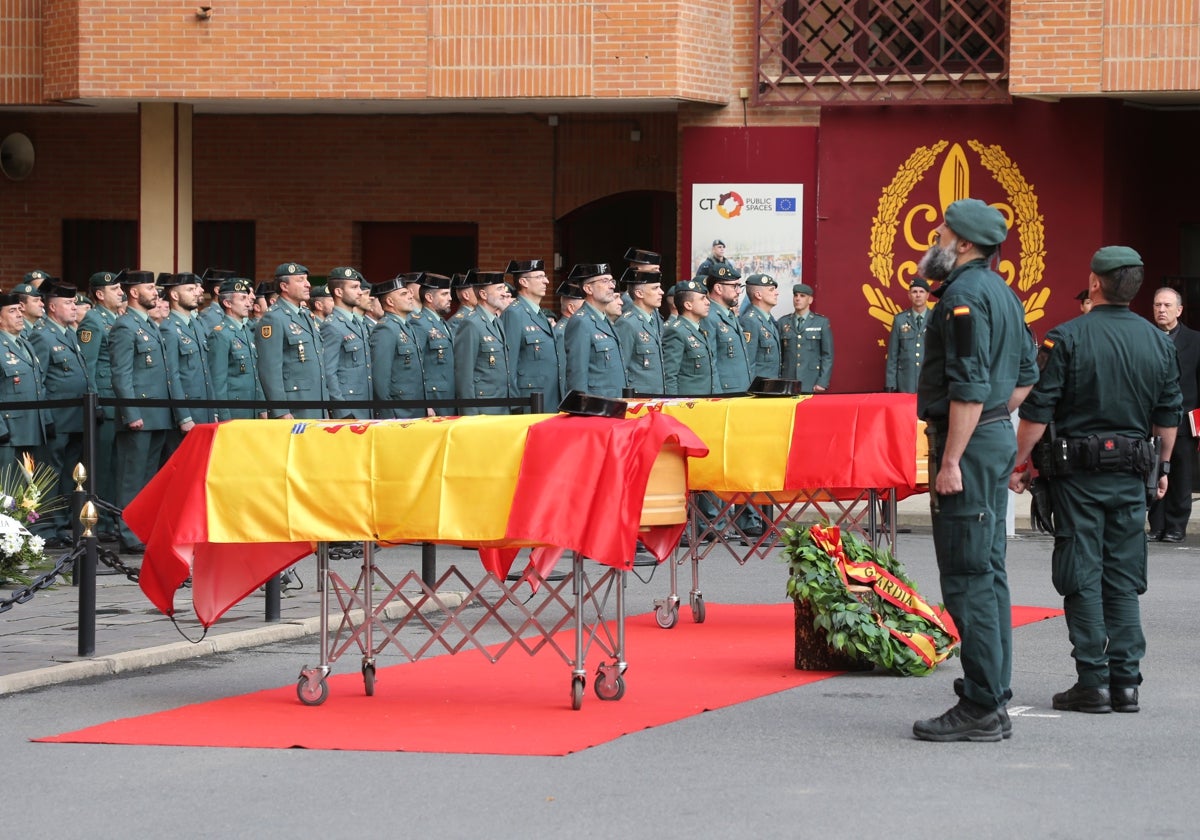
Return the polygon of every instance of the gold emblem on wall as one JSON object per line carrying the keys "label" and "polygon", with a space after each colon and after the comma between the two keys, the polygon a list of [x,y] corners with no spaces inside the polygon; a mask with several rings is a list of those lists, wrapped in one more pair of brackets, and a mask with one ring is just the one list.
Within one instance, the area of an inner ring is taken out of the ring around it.
{"label": "gold emblem on wall", "polygon": [[[961,145],[943,140],[929,146],[918,147],[900,167],[880,197],[871,230],[870,267],[877,284],[864,284],[862,288],[871,315],[890,331],[894,316],[909,305],[906,296],[921,257],[932,244],[934,230],[941,220],[945,207],[954,201],[971,195],[972,175],[985,176],[972,170],[972,162]],[[1039,212],[1037,194],[1001,147],[970,140],[966,145],[977,155],[976,166],[986,171],[1006,195],[1007,203],[992,203],[1005,216],[1010,232],[996,270],[1022,300],[1027,324],[1042,319],[1051,290],[1040,287],[1045,269],[1044,218]],[[925,181],[940,159],[937,181],[937,205],[910,201],[911,194]],[[892,290],[898,287],[906,295],[897,301]],[[1016,255],[1012,254],[1014,243],[1020,248]],[[897,248],[897,235],[903,239]]]}

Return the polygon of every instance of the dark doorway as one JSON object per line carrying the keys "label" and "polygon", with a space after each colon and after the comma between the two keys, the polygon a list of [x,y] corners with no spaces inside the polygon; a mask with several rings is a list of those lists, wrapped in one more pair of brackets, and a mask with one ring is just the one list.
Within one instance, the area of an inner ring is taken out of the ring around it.
{"label": "dark doorway", "polygon": [[578,208],[558,221],[558,236],[563,262],[556,274],[559,281],[565,279],[574,263],[609,262],[615,278],[619,279],[625,268],[624,254],[631,247],[654,251],[662,255],[662,272],[665,286],[673,285],[676,279],[677,210],[675,193],[651,191],[635,191],[608,196]]}
{"label": "dark doorway", "polygon": [[192,270],[198,274],[209,268],[232,270],[238,276],[254,279],[256,262],[255,225],[254,221],[196,221],[193,226],[193,251]]}
{"label": "dark doorway", "polygon": [[455,273],[463,273],[476,266],[478,233],[477,225],[470,223],[397,223],[363,222],[361,226],[362,242],[362,272],[370,282],[375,283],[409,271],[427,271],[449,276]]}
{"label": "dark doorway", "polygon": [[138,269],[138,226],[136,220],[106,220],[64,219],[62,223],[62,252],[63,281],[87,292],[89,276],[99,271],[119,272],[127,268]]}

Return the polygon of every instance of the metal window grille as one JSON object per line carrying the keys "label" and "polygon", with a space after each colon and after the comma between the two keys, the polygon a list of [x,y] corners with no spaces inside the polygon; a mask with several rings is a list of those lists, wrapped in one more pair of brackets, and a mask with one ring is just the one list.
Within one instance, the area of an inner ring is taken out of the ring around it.
{"label": "metal window grille", "polygon": [[763,0],[759,3],[756,105],[866,104],[946,102],[1008,102],[1007,73],[1009,11],[1007,0]]}

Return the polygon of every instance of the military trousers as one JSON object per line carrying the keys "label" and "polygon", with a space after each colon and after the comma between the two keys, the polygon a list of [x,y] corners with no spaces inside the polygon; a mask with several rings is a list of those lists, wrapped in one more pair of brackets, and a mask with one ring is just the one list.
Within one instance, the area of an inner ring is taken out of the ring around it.
{"label": "military trousers", "polygon": [[[112,408],[104,408],[105,420],[96,429],[97,450],[94,454],[95,475],[91,477],[91,490],[96,496],[110,504],[116,504],[117,489],[115,441],[116,424]],[[98,531],[107,534],[117,534],[118,524],[115,516],[105,510],[101,510]]]}
{"label": "military trousers", "polygon": [[[115,439],[117,474],[117,505],[123,509],[130,503],[157,472],[168,433],[168,430],[130,430],[126,428],[116,432]],[[119,523],[118,537],[123,545],[132,545],[142,542],[129,528],[122,518]]]}
{"label": "military trousers", "polygon": [[1012,651],[1011,603],[1006,567],[1006,534],[1007,482],[1015,462],[1016,440],[1011,422],[1006,419],[976,427],[960,461],[964,491],[942,497],[931,491],[932,525],[943,599],[961,635],[961,654],[964,677],[963,697],[988,709],[999,707],[1011,696]]}
{"label": "military trousers", "polygon": [[51,492],[59,500],[59,507],[42,518],[31,530],[46,539],[70,539],[72,533],[71,508],[75,483],[72,474],[82,458],[83,432],[70,433],[59,431],[54,438],[41,447],[35,457],[38,461],[54,470],[59,478]]}
{"label": "military trousers", "polygon": [[1065,616],[1079,683],[1084,687],[1131,686],[1141,683],[1140,662],[1147,646],[1141,626],[1139,596],[1147,587],[1147,543],[1143,525],[1145,518],[1145,484],[1141,476],[1125,473],[1101,473],[1091,472],[1056,478],[1050,483],[1055,510],[1056,535],[1052,559],[1052,582],[1064,599]]}

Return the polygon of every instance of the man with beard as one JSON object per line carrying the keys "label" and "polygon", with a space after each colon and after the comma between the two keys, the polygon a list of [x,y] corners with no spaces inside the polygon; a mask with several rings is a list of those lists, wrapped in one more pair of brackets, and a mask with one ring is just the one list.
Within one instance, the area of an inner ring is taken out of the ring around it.
{"label": "man with beard", "polygon": [[[386,401],[411,401],[424,399],[425,386],[418,343],[410,318],[417,306],[404,274],[374,286],[372,292],[380,301],[384,316],[371,332],[370,346],[374,371],[374,397]],[[379,413],[383,419],[431,417],[433,412],[423,408],[385,408]]]}
{"label": "man with beard", "polygon": [[[327,373],[327,389],[333,403],[370,400],[373,389],[372,359],[369,350],[369,330],[364,319],[355,312],[365,294],[362,288],[362,275],[352,267],[336,267],[330,271],[326,283],[334,302],[333,312],[320,326],[323,362]],[[370,419],[371,411],[365,408],[341,408],[335,405],[331,409],[331,416],[336,419]]]}
{"label": "man with beard", "polygon": [[621,283],[631,303],[616,322],[615,327],[625,365],[625,373],[628,387],[641,394],[656,395],[665,393],[663,350],[663,323],[658,311],[663,299],[661,274],[656,268],[649,270],[632,264],[622,275]]}
{"label": "man with beard", "polygon": [[781,316],[776,322],[779,327],[782,359],[781,371],[783,378],[799,380],[802,393],[818,393],[826,391],[830,386],[834,355],[831,325],[827,317],[810,311],[815,289],[807,283],[793,285],[793,314]]}
{"label": "man with beard", "polygon": [[[431,400],[452,400],[455,396],[453,341],[447,321],[451,311],[451,278],[443,275],[424,273],[419,289],[422,306],[420,311],[412,316],[411,325],[418,344],[425,386],[425,398]],[[434,408],[435,415],[450,416],[454,414],[453,407]]]}
{"label": "man with beard", "polygon": [[463,322],[475,309],[477,305],[477,297],[475,288],[468,283],[466,274],[456,274],[452,276],[451,287],[452,296],[457,300],[459,305],[457,310],[448,322],[452,335],[456,334]]}
{"label": "man with beard", "polygon": [[538,390],[543,394],[545,411],[554,412],[561,401],[560,384],[560,360],[555,340],[553,327],[541,308],[541,302],[546,294],[549,283],[542,260],[512,261],[508,264],[507,271],[519,288],[516,300],[505,309],[501,317],[512,379],[510,385],[514,396],[527,397]]}
{"label": "man with beard", "polygon": [[931,316],[927,306],[930,288],[926,279],[916,276],[910,284],[909,295],[912,306],[894,317],[889,337],[884,388],[887,392],[916,393],[920,372],[924,359],[924,339],[927,322]]}
{"label": "man with beard", "polygon": [[318,325],[323,324],[333,312],[334,302],[326,283],[310,287],[309,309]]}
{"label": "man with beard", "polygon": [[620,398],[626,385],[624,367],[617,335],[605,310],[616,296],[615,282],[607,264],[576,264],[567,279],[576,283],[584,293],[585,301],[576,314],[569,318],[564,333],[566,361],[566,393],[575,390],[602,397]]}
{"label": "man with beard", "polygon": [[[309,299],[310,287],[307,268],[297,263],[282,263],[275,271],[279,299],[261,319],[256,328],[257,366],[260,383],[267,400],[274,402],[328,402],[329,395],[323,361],[321,334],[311,313],[302,305]],[[292,411],[276,406],[268,411],[273,419],[322,419],[327,415],[322,408],[309,408]]]}
{"label": "man with beard", "polygon": [[[125,295],[121,288],[120,274],[109,271],[101,271],[93,274],[88,281],[95,304],[82,319],[77,332],[82,353],[90,376],[100,397],[114,398],[111,373],[110,333],[125,302]],[[115,504],[116,494],[116,471],[114,445],[116,411],[111,405],[102,408],[103,420],[97,428],[97,448],[95,454],[96,474],[93,478],[93,488],[100,499]],[[99,535],[102,542],[116,541],[117,529],[115,517],[105,509],[100,509]]]}
{"label": "man with beard", "polygon": [[715,361],[717,377],[717,394],[736,394],[748,392],[751,380],[751,364],[747,349],[747,343],[738,320],[736,309],[742,286],[737,277],[708,274],[706,280],[710,302],[709,312],[701,324],[701,329],[707,333],[715,346]]}
{"label": "man with beard", "polygon": [[989,262],[1009,233],[1002,213],[978,199],[961,199],[948,205],[932,246],[918,265],[919,276],[942,281],[936,315],[926,327],[926,359],[918,384],[917,415],[926,421],[930,445],[930,492],[933,532],[942,593],[948,610],[961,633],[962,683],[957,687],[960,702],[939,717],[917,721],[912,727],[916,738],[933,741],[998,741],[1012,733],[1005,704],[1011,696],[1012,646],[1010,597],[1005,566],[1007,489],[1017,446],[1009,414],[1020,404],[1038,379],[1034,344],[1025,324],[1023,305],[1002,278],[989,269]]}
{"label": "man with beard", "polygon": [[194,315],[198,312],[202,294],[202,285],[198,276],[190,272],[168,275],[161,285],[166,295],[171,310],[160,326],[163,333],[167,367],[180,391],[180,398],[186,402],[175,409],[177,429],[168,434],[163,458],[169,457],[182,441],[182,436],[196,423],[213,423],[217,418],[215,408],[188,405],[189,400],[210,401],[215,399],[207,355],[207,334]]}
{"label": "man with beard", "polygon": [[1183,413],[1177,432],[1176,443],[1170,459],[1170,482],[1165,495],[1151,506],[1149,513],[1150,539],[1166,542],[1176,543],[1184,541],[1192,507],[1192,465],[1197,446],[1188,415],[1200,402],[1200,333],[1181,323],[1179,319],[1183,311],[1182,296],[1174,288],[1160,288],[1155,293],[1153,300],[1153,315],[1155,324],[1171,341],[1177,354]]}
{"label": "man with beard", "polygon": [[[222,320],[215,325],[209,335],[208,356],[213,387],[218,400],[263,400],[264,396],[257,374],[257,353],[248,319],[253,306],[253,282],[246,278],[229,278],[221,282],[216,292],[218,302],[224,313]],[[218,409],[218,420],[266,418],[267,414],[263,408]]]}
{"label": "man with beard", "polygon": [[26,454],[33,455],[57,435],[48,409],[9,410],[3,403],[45,400],[44,368],[32,346],[21,334],[24,325],[23,310],[20,298],[16,293],[0,294],[0,360],[4,361],[0,369],[0,420],[0,468],[11,468],[16,460]]}
{"label": "man with beard", "polygon": [[[113,394],[116,398],[130,400],[161,400],[182,398],[175,379],[168,371],[164,333],[149,316],[160,300],[153,272],[126,270],[121,277],[128,304],[126,313],[117,319],[109,334]],[[174,428],[171,408],[124,406],[118,409],[118,428],[114,437],[116,460],[117,494],[115,501],[118,507],[126,507],[156,472],[161,459],[168,432]],[[143,553],[144,547],[123,520],[118,520],[120,548],[125,553]],[[181,431],[189,431],[192,425],[190,421]]]}
{"label": "man with beard", "polygon": [[[454,334],[454,357],[456,398],[462,400],[504,398],[511,395],[511,381],[503,328],[499,318],[502,309],[504,272],[483,272],[472,269],[463,281],[473,287],[478,306],[463,321]],[[466,415],[511,413],[506,406],[464,408],[462,413]]]}

